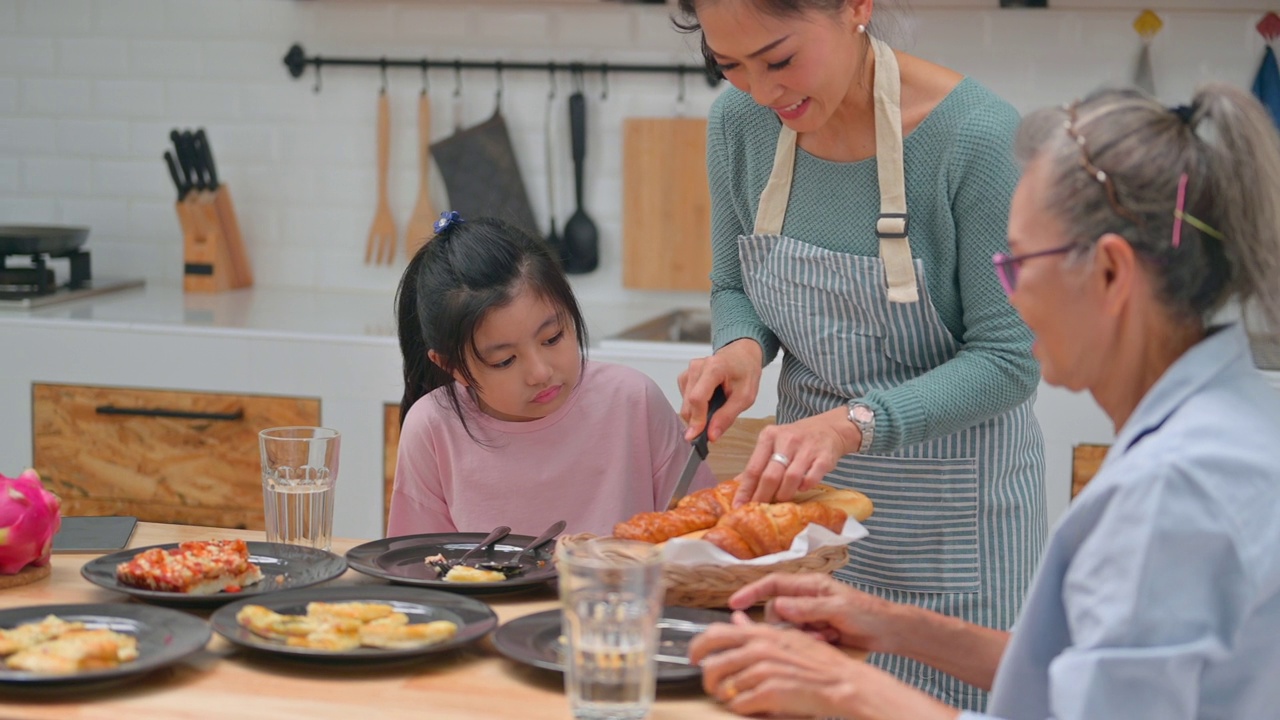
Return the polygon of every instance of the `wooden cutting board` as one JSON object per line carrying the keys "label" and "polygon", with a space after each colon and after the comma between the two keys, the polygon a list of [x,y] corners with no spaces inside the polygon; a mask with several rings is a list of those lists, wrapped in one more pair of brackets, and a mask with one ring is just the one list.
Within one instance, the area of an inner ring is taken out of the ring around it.
{"label": "wooden cutting board", "polygon": [[702,118],[629,118],[624,121],[623,190],[623,283],[625,287],[641,289],[709,291],[711,260],[710,233],[710,201],[705,161],[706,151],[706,120]]}

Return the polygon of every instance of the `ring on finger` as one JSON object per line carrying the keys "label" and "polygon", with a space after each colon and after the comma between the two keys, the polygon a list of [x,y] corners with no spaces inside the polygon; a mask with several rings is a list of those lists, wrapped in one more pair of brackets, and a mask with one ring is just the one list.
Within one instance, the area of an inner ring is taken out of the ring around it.
{"label": "ring on finger", "polygon": [[779,452],[775,452],[770,456],[770,461],[781,464],[785,468],[790,464],[791,460],[787,455]]}
{"label": "ring on finger", "polygon": [[722,683],[722,692],[726,700],[733,700],[739,692],[733,679],[731,678]]}

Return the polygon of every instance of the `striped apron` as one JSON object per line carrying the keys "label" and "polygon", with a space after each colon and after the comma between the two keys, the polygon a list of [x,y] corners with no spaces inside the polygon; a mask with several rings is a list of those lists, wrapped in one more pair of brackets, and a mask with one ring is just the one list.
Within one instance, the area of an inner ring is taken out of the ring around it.
{"label": "striped apron", "polygon": [[[793,175],[796,133],[783,126],[771,176],[761,197],[753,235],[738,237],[744,289],[761,318],[785,348],[779,382],[778,422],[791,422],[825,412],[872,391],[894,387],[952,359],[961,348],[932,305],[922,262],[911,257],[907,229],[897,62],[891,49],[874,38],[876,134],[882,213],[875,229],[880,238],[880,258],[857,256],[822,249],[781,234]],[[851,561],[834,576],[872,594],[1000,629],[1011,628],[1040,556],[1046,532],[1042,437],[1032,411],[1033,398],[1006,413],[956,433],[899,449],[888,455],[847,455],[824,480],[830,486],[859,489],[875,502],[875,511],[865,524],[871,535],[851,546]],[[919,663],[898,657],[872,655],[870,661],[957,708],[981,711],[987,693]]]}

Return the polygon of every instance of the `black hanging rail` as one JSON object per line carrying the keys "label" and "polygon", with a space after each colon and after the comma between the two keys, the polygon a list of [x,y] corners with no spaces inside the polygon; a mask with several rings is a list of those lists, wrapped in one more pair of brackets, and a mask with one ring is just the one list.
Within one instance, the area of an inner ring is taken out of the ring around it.
{"label": "black hanging rail", "polygon": [[689,74],[702,76],[711,88],[719,86],[720,78],[709,73],[704,65],[663,65],[566,62],[541,62],[490,60],[436,59],[421,58],[417,59],[333,57],[316,55],[308,57],[300,43],[295,43],[290,48],[283,60],[293,78],[300,78],[308,65],[314,66],[318,73],[323,66],[344,66],[373,67],[385,70],[392,67],[413,68],[425,71],[429,68],[450,68],[456,70],[492,70],[498,72],[510,70],[553,72],[565,71],[573,73],[597,73],[605,77],[612,73],[664,73],[682,76]]}

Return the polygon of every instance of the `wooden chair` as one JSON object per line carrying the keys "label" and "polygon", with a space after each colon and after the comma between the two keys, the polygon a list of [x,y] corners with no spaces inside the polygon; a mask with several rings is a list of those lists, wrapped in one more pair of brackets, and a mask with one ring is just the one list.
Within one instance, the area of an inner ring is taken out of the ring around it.
{"label": "wooden chair", "polygon": [[1094,444],[1081,444],[1073,447],[1072,466],[1072,480],[1071,497],[1073,500],[1098,471],[1109,449],[1110,445]]}
{"label": "wooden chair", "polygon": [[775,423],[775,418],[771,416],[763,418],[749,418],[739,417],[719,440],[710,444],[707,461],[718,481],[731,480],[743,471],[755,447],[757,437],[762,429]]}

